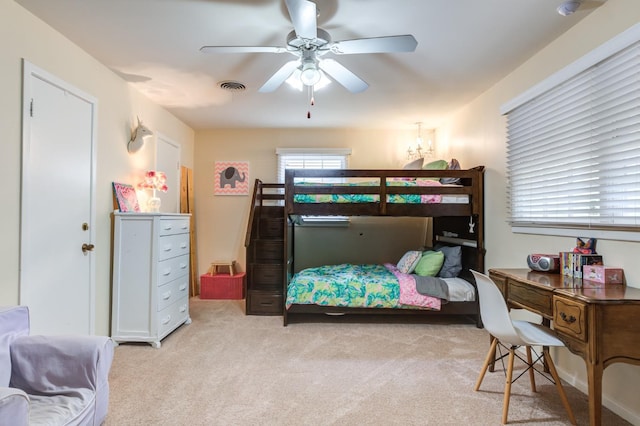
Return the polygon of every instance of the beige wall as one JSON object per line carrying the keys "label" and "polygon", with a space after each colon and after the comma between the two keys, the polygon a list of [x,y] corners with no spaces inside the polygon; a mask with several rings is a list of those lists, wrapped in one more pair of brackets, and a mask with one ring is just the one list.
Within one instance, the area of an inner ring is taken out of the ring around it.
{"label": "beige wall", "polygon": [[3,154],[0,158],[0,191],[3,207],[0,211],[0,233],[2,240],[0,247],[0,305],[19,304],[19,251],[21,152],[22,58],[98,99],[96,194],[96,249],[94,253],[96,265],[96,333],[109,334],[110,302],[110,213],[112,209],[112,195],[111,182],[136,183],[138,177],[145,169],[153,167],[155,159],[155,139],[136,155],[127,154],[126,147],[132,125],[138,115],[149,128],[181,145],[182,164],[193,168],[193,147],[194,133],[189,127],[133,89],[123,80],[58,33],[11,0],[1,0],[0,5],[0,122]]}
{"label": "beige wall", "polygon": [[[505,174],[506,140],[505,118],[500,115],[499,107],[553,73],[561,69],[626,29],[640,21],[640,3],[636,0],[610,0],[564,35],[533,57],[488,91],[454,115],[437,130],[438,142],[463,150],[465,155],[478,160],[487,167],[485,216],[486,224],[487,267],[524,267],[526,255],[533,252],[556,252],[571,249],[575,244],[575,238],[513,234],[506,221],[506,179]],[[635,424],[640,424],[640,367],[623,364],[615,364],[604,371],[604,391],[606,404]],[[606,263],[623,267],[630,285],[640,287],[640,270],[636,267],[640,243],[624,242],[600,239],[597,244],[598,253],[604,255]],[[582,390],[586,390],[586,376],[583,360],[565,351],[556,355],[564,377]],[[589,236],[583,232],[577,231],[576,236]]]}

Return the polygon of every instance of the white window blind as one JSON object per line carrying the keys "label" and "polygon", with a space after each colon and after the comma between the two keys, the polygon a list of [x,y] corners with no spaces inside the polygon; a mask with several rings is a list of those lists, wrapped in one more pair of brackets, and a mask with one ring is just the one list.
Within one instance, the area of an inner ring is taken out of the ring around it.
{"label": "white window blind", "polygon": [[507,163],[509,220],[513,226],[524,226],[605,229],[622,229],[640,231],[640,42],[630,43],[565,79],[558,84],[508,111],[508,148]]}
{"label": "white window blind", "polygon": [[298,149],[292,148],[283,149],[281,148],[276,151],[278,158],[278,183],[284,183],[286,169],[346,169],[348,156],[352,153],[350,149],[316,149],[310,148],[306,149],[302,148]]}

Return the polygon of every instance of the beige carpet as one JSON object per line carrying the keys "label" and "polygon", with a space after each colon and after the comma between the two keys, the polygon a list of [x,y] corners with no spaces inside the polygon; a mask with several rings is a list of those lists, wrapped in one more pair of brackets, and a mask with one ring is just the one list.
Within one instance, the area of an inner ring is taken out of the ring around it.
{"label": "beige carpet", "polygon": [[[501,370],[487,374],[480,392],[474,392],[473,387],[488,347],[488,334],[473,324],[456,319],[441,320],[434,317],[426,323],[375,322],[362,323],[350,318],[327,318],[326,322],[295,323],[283,328],[281,317],[244,316],[244,301],[200,300],[194,297],[191,301],[192,324],[183,326],[163,340],[160,350],[145,344],[123,344],[117,347],[110,376],[111,398],[106,425],[499,425],[501,416],[504,376]],[[526,376],[514,383],[509,418],[511,424],[544,425],[563,425],[569,423],[554,386],[543,378],[537,377],[538,393],[532,394]],[[579,425],[588,425],[587,397],[566,384],[566,390]],[[603,426],[628,425],[606,408],[603,414]]]}

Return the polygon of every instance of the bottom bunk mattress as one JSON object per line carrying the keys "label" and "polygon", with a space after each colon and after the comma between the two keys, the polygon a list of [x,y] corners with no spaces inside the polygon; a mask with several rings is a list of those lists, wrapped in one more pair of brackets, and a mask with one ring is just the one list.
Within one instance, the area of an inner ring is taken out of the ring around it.
{"label": "bottom bunk mattress", "polygon": [[287,288],[286,309],[295,304],[312,304],[324,306],[369,308],[399,308],[440,310],[442,304],[450,302],[466,302],[475,300],[475,289],[473,285],[461,278],[448,278],[420,277],[416,275],[400,273],[393,264],[366,264],[362,265],[348,264],[339,264],[305,269],[294,275]]}

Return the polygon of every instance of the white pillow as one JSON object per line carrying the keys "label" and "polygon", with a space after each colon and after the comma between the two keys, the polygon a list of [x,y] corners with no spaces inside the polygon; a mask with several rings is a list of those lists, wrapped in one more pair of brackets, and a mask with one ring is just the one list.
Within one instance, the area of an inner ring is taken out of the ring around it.
{"label": "white pillow", "polygon": [[412,250],[405,253],[397,264],[396,266],[398,270],[402,273],[409,274],[414,271],[416,266],[420,260],[422,256],[422,251]]}
{"label": "white pillow", "polygon": [[422,169],[424,158],[419,158],[406,164],[403,167],[404,170],[418,170]]}

